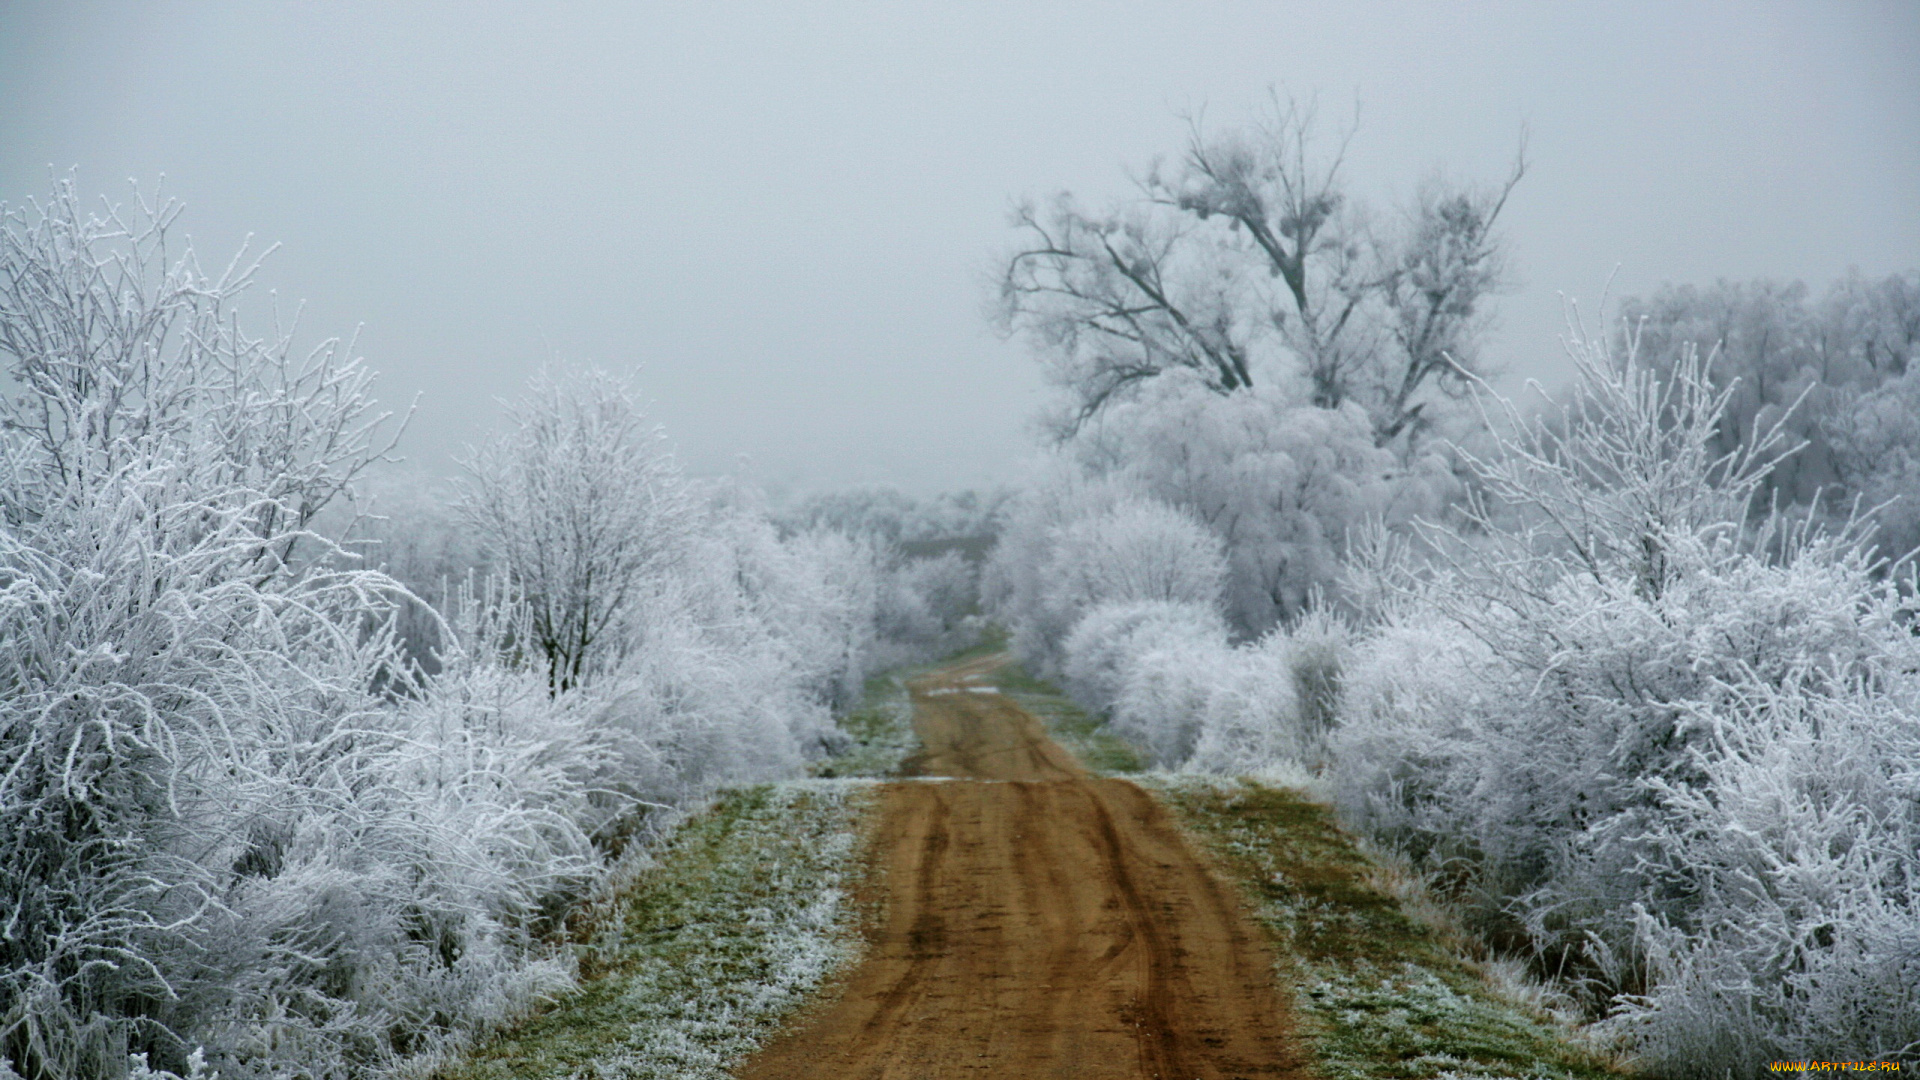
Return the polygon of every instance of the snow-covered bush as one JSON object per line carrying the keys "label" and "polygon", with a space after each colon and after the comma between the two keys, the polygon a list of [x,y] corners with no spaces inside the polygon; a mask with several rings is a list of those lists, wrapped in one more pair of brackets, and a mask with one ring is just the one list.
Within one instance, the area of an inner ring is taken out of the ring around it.
{"label": "snow-covered bush", "polygon": [[1180,765],[1189,770],[1234,775],[1256,772],[1280,763],[1304,764],[1308,759],[1300,696],[1286,634],[1277,630],[1260,641],[1215,654],[1213,665],[1202,671],[1208,682],[1192,751]]}
{"label": "snow-covered bush", "polygon": [[946,493],[931,499],[917,499],[890,486],[875,485],[815,494],[771,516],[783,536],[792,539],[810,534],[849,537],[877,558],[878,572],[873,649],[870,666],[876,669],[926,661],[968,646],[980,633],[979,565],[961,552],[990,542],[1000,528],[1001,511],[1013,494],[1008,489]]}
{"label": "snow-covered bush", "polygon": [[1098,606],[1083,619],[1068,640],[1064,670],[1069,691],[1089,711],[1109,713],[1115,731],[1147,748],[1161,766],[1240,776],[1283,764],[1311,766],[1322,762],[1327,720],[1337,694],[1347,644],[1345,626],[1329,614],[1315,612],[1291,630],[1277,629],[1254,643],[1230,646],[1226,624],[1216,609],[1189,603],[1146,602]]}
{"label": "snow-covered bush", "polygon": [[1319,770],[1327,758],[1327,736],[1333,726],[1352,634],[1343,618],[1322,607],[1312,607],[1290,626],[1283,626],[1233,652],[1233,661],[1208,701],[1199,741],[1186,767],[1207,773],[1244,774],[1286,763]]}
{"label": "snow-covered bush", "polygon": [[1017,504],[990,564],[984,589],[999,616],[1012,629],[1014,649],[1022,659],[1050,676],[1059,672],[1067,636],[1086,613],[1100,604],[1133,601],[1162,601],[1216,607],[1227,569],[1217,539],[1177,509],[1131,493],[1125,485],[1090,479],[1069,468],[1059,470]]}
{"label": "snow-covered bush", "polygon": [[1456,835],[1438,796],[1443,780],[1455,774],[1459,756],[1465,751],[1467,720],[1497,706],[1487,699],[1493,687],[1474,675],[1493,664],[1493,656],[1482,641],[1428,606],[1408,604],[1390,612],[1355,642],[1342,674],[1337,724],[1330,737],[1334,800],[1346,821],[1365,832],[1417,857],[1429,857],[1427,845],[1464,842],[1470,833]]}
{"label": "snow-covered bush", "polygon": [[1050,587],[1053,606],[1062,611],[1085,611],[1097,604],[1118,601],[1156,601],[1198,604],[1211,608],[1218,604],[1226,569],[1218,540],[1177,509],[1150,500],[1127,500],[1098,515],[1063,526],[1055,539]]}
{"label": "snow-covered bush", "polygon": [[1223,397],[1182,370],[1145,382],[1129,399],[1112,404],[1066,446],[1071,457],[1094,475],[1114,476],[1141,493],[1183,510],[1217,536],[1229,561],[1225,606],[1238,638],[1249,640],[1308,609],[1312,593],[1336,588],[1348,533],[1373,519],[1403,524],[1417,514],[1437,513],[1457,488],[1445,457],[1424,451],[1405,464],[1390,450],[1377,446],[1368,413],[1353,401],[1337,409],[1311,405],[1283,383],[1265,384]]}
{"label": "snow-covered bush", "polygon": [[1133,656],[1109,716],[1113,731],[1146,750],[1155,765],[1176,769],[1188,761],[1200,739],[1207,705],[1216,688],[1224,682],[1234,656],[1222,637],[1186,636],[1155,642]]}
{"label": "snow-covered bush", "polygon": [[1082,612],[1055,610],[1050,586],[1059,529],[1097,515],[1134,496],[1126,485],[1112,480],[1091,478],[1070,463],[1052,459],[1014,502],[1005,526],[982,575],[981,590],[983,603],[1010,632],[1013,651],[1026,665],[1043,674],[1057,674],[1058,651]]}
{"label": "snow-covered bush", "polygon": [[1760,1074],[1771,1059],[1831,1059],[1842,1051],[1871,1059],[1912,1058],[1920,1045],[1920,782],[1920,705],[1911,672],[1883,692],[1828,694],[1748,686],[1725,712],[1695,714],[1711,741],[1696,779],[1653,784],[1661,810],[1649,824],[1648,844],[1666,873],[1698,888],[1690,910],[1640,903],[1633,912],[1646,968],[1644,993],[1623,998],[1607,1026],[1627,1038],[1652,1070],[1677,1075]]}
{"label": "snow-covered bush", "polygon": [[931,659],[954,652],[972,643],[979,635],[979,567],[957,552],[950,551],[938,556],[919,558],[896,556],[884,570],[876,615],[876,650],[874,666],[880,668]]}
{"label": "snow-covered bush", "polygon": [[[1909,558],[1920,552],[1920,363],[1871,391],[1845,397],[1826,419],[1824,433],[1840,475],[1864,508],[1872,508],[1882,553],[1893,559]],[[1834,501],[1831,494],[1824,493],[1828,502]]]}
{"label": "snow-covered bush", "polygon": [[[757,505],[736,491],[712,502],[695,550],[694,566],[674,579],[673,591],[691,608],[693,622],[740,655],[764,654],[764,663],[776,666],[811,703],[809,716],[823,708],[840,708],[856,699],[870,663],[880,583],[878,557],[868,541],[821,530],[782,540]],[[814,742],[818,734],[810,720],[802,741]]]}
{"label": "snow-covered bush", "polygon": [[1205,647],[1224,644],[1227,627],[1214,607],[1198,603],[1161,600],[1107,602],[1093,608],[1077,623],[1065,646],[1063,670],[1065,686],[1078,703],[1095,714],[1109,712],[1118,700],[1138,658],[1153,650],[1184,646]]}
{"label": "snow-covered bush", "polygon": [[244,261],[214,279],[167,245],[176,207],[142,201],[129,216],[85,214],[69,182],[43,207],[7,211],[0,239],[0,348],[8,367],[0,405],[0,514],[0,898],[8,931],[0,941],[0,1055],[25,1076],[122,1077],[137,1053],[148,1068],[191,1073],[190,1051],[203,1046],[223,1075],[344,1075],[425,1048],[472,1021],[498,1015],[566,974],[530,944],[545,896],[577,886],[593,860],[570,810],[567,775],[580,758],[544,714],[484,737],[417,681],[389,631],[399,587],[384,575],[348,568],[309,524],[380,452],[366,369],[335,341],[301,356],[284,333],[262,341],[241,333],[230,307],[253,273]]}
{"label": "snow-covered bush", "polygon": [[1730,390],[1713,388],[1699,360],[1687,356],[1664,379],[1595,345],[1576,348],[1582,386],[1563,415],[1527,425],[1510,416],[1499,457],[1474,461],[1488,497],[1468,513],[1472,531],[1432,531],[1440,569],[1372,568],[1398,597],[1346,666],[1333,783],[1350,818],[1442,872],[1478,909],[1478,923],[1504,945],[1530,947],[1549,970],[1582,978],[1616,1031],[1665,1075],[1755,1074],[1762,1060],[1910,1052],[1920,1033],[1920,1001],[1906,991],[1920,967],[1920,889],[1920,789],[1913,785],[1920,650],[1900,587],[1878,573],[1863,535],[1809,533],[1772,520],[1752,534],[1747,511],[1780,447],[1763,430],[1724,455],[1712,445]]}

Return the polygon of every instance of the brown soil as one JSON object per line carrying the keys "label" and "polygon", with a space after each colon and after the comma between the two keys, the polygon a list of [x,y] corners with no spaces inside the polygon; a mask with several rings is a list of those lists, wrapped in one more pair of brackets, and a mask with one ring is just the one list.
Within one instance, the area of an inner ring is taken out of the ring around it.
{"label": "brown soil", "polygon": [[1160,1078],[1164,1080],[1305,1076],[1264,942],[1243,914],[1235,894],[1213,877],[1156,801],[1131,783],[1089,776],[1048,737],[1036,719],[999,694],[969,691],[966,680],[1005,661],[1001,656],[947,669],[914,685],[915,725],[926,750],[906,766],[910,776],[954,778],[893,784],[886,791],[877,852],[884,873],[885,921],[872,935],[868,956],[847,977],[842,995],[769,1044],[740,1071],[746,1079],[935,1080],[957,1077]]}

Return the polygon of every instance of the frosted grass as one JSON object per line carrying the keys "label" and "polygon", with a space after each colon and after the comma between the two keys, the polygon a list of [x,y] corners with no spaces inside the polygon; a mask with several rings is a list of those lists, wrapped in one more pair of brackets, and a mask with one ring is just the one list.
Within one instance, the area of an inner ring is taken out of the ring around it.
{"label": "frosted grass", "polygon": [[588,948],[583,967],[596,973],[579,992],[440,1075],[452,1080],[519,1078],[719,1080],[777,1030],[781,1021],[859,956],[858,911],[850,896],[861,867],[860,818],[870,803],[874,780],[816,779],[758,786],[724,794],[710,812],[693,819],[660,851],[657,865],[644,873]]}

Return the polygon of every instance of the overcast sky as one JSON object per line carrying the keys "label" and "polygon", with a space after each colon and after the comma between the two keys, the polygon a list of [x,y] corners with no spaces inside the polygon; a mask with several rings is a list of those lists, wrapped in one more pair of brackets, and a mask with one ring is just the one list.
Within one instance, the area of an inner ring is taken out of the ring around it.
{"label": "overcast sky", "polygon": [[1491,358],[1522,374],[1556,374],[1561,292],[1594,301],[1617,265],[1616,293],[1641,293],[1663,282],[1777,276],[1822,285],[1851,265],[1876,275],[1920,265],[1920,3],[1358,3],[683,4],[0,3],[0,199],[14,203],[47,190],[49,171],[77,166],[83,191],[124,196],[127,178],[158,179],[189,205],[185,222],[205,256],[226,256],[246,233],[283,244],[262,279],[284,299],[306,299],[309,338],[365,327],[359,343],[391,400],[422,399],[407,447],[434,469],[496,421],[498,406],[548,356],[632,370],[694,471],[735,471],[785,487],[888,481],[921,493],[1013,477],[1042,388],[1019,343],[998,340],[982,316],[984,285],[1013,198],[1070,189],[1096,202],[1129,194],[1124,172],[1180,148],[1182,112],[1201,106],[1219,124],[1248,118],[1271,86],[1363,113],[1348,175],[1377,202],[1408,194],[1426,172],[1496,180],[1528,127],[1532,167],[1506,217],[1519,287],[1503,298]]}

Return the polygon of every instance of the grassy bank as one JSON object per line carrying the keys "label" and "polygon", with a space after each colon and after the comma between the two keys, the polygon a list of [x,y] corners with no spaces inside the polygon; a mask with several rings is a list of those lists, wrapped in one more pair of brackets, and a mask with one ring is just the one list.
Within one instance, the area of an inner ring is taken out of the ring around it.
{"label": "grassy bank", "polygon": [[837,720],[838,726],[851,742],[835,756],[816,763],[810,772],[823,778],[850,777],[880,778],[894,774],[904,760],[917,750],[919,745],[912,726],[912,707],[905,681],[923,669],[915,668],[875,675],[866,679],[861,704]]}
{"label": "grassy bank", "polygon": [[579,932],[580,988],[435,1073],[436,1080],[722,1078],[828,979],[858,956],[859,915],[849,897],[865,871],[861,837],[876,778],[892,774],[918,747],[905,682],[931,666],[872,676],[859,705],[837,721],[849,740],[838,755],[815,764],[814,779],[723,792],[709,810],[684,822],[628,887],[599,906],[603,914]]}
{"label": "grassy bank", "polygon": [[1295,988],[1295,1007],[1328,1080],[1423,1080],[1445,1078],[1599,1078],[1620,1076],[1603,1056],[1578,1047],[1570,1030],[1546,1012],[1493,989],[1486,969],[1463,958],[1459,942],[1448,940],[1443,913],[1416,918],[1419,894],[1363,853],[1335,822],[1330,809],[1288,789],[1218,778],[1156,775],[1141,778],[1171,808],[1192,837],[1238,882],[1274,946],[1283,983]]}
{"label": "grassy bank", "polygon": [[639,875],[580,949],[582,988],[436,1074],[442,1080],[477,1080],[719,1078],[774,1030],[783,1017],[859,953],[858,913],[849,896],[864,867],[860,825],[874,785],[861,780],[807,780],[726,791],[708,811],[687,821],[656,854],[656,865]]}

